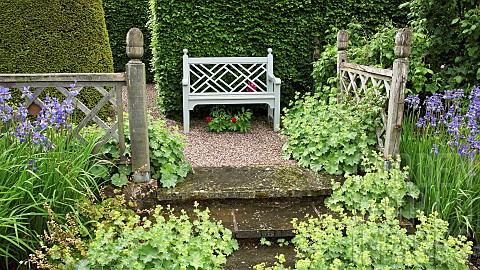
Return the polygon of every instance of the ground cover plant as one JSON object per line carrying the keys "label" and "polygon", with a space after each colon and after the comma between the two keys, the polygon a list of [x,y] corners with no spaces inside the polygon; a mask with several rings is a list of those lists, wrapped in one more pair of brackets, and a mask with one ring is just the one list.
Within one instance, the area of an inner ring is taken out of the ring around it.
{"label": "ground cover plant", "polygon": [[[73,85],[69,96],[62,102],[54,98],[47,97],[44,102],[45,106],[36,119],[28,115],[27,110],[22,104],[15,108],[10,105],[11,95],[10,89],[0,86],[0,157],[2,161],[0,165],[0,245],[1,267],[7,267],[9,262],[23,259],[38,246],[39,240],[37,236],[47,229],[48,213],[43,205],[48,205],[56,212],[58,219],[63,219],[77,201],[88,199],[94,199],[98,193],[98,180],[93,172],[97,166],[101,166],[91,154],[94,145],[93,141],[86,145],[77,140],[72,132],[72,127],[68,120],[73,111],[72,98],[77,94]],[[23,88],[22,93],[22,98],[32,98],[28,88]]]}
{"label": "ground cover plant", "polygon": [[[178,127],[168,128],[164,119],[153,119],[149,116],[148,134],[149,140],[150,170],[152,179],[157,179],[162,186],[168,188],[173,187],[179,183],[183,182],[188,172],[192,169],[190,164],[186,159],[183,151],[186,145],[185,137],[178,132]],[[129,180],[132,173],[131,164],[125,165],[117,165],[114,170],[110,179],[115,186],[121,186],[126,185]],[[114,140],[110,140],[101,148],[100,153],[105,156],[112,159],[120,159],[118,144]],[[125,141],[126,145],[125,154],[127,160],[131,158],[130,147],[130,134],[128,121],[124,121]],[[100,134],[101,129],[93,127],[89,132]]]}
{"label": "ground cover plant", "polygon": [[366,96],[359,101],[344,99],[339,102],[335,99],[328,101],[322,100],[320,92],[314,95],[306,94],[301,98],[298,93],[295,100],[291,102],[290,107],[283,110],[285,114],[282,118],[283,124],[281,134],[287,136],[287,140],[282,149],[282,156],[285,160],[290,158],[298,160],[298,164],[316,171],[325,171],[332,174],[352,173],[356,172],[361,168],[362,152],[369,152],[375,147],[377,140],[375,131],[381,122],[380,114],[384,101],[382,97],[374,97],[373,91],[367,91]]}
{"label": "ground cover plant", "polygon": [[476,239],[478,244],[480,237],[480,179],[480,169],[478,165],[478,152],[480,145],[478,126],[478,121],[480,114],[480,87],[474,87],[467,93],[460,89],[438,93],[428,96],[421,102],[418,95],[411,95],[405,100],[410,109],[405,120],[400,147],[401,152],[404,156],[404,163],[409,166],[412,179],[420,189],[422,196],[420,201],[426,213],[438,212],[439,217],[449,222],[449,234],[454,235],[465,235]]}
{"label": "ground cover plant", "polygon": [[[35,255],[26,264],[35,264],[41,269],[149,269],[220,269],[226,262],[226,257],[238,248],[238,242],[233,237],[231,231],[224,228],[221,224],[209,220],[209,210],[200,211],[195,204],[194,215],[189,217],[183,210],[178,214],[174,214],[172,209],[159,206],[151,210],[144,210],[140,215],[126,207],[125,201],[119,197],[106,199],[100,204],[95,205],[88,203],[80,208],[85,210],[81,212],[74,212],[68,222],[64,223],[53,222],[49,223],[50,231],[44,235],[43,249],[36,251]],[[82,216],[89,218],[89,222],[81,225],[76,221]],[[77,228],[84,228],[92,234],[91,238]]]}
{"label": "ground cover plant", "polygon": [[[310,218],[306,221],[292,221],[297,235],[290,241],[295,245],[297,253],[297,261],[294,269],[435,269],[470,269],[466,264],[468,257],[472,252],[472,242],[466,242],[465,235],[457,238],[448,235],[448,223],[439,218],[436,214],[426,216],[420,211],[417,216],[421,223],[417,225],[414,234],[408,234],[406,229],[400,226],[396,209],[391,207],[388,198],[382,200],[379,209],[380,215],[374,211],[370,212],[368,219],[360,215],[348,215],[343,213],[336,217],[325,213],[319,218]],[[269,269],[287,269],[280,262],[271,267],[267,267],[263,264],[255,266],[256,270]]]}
{"label": "ground cover plant", "polygon": [[[382,209],[379,205],[383,198],[389,198],[389,203],[388,207],[394,208],[397,214],[409,219],[415,218],[415,201],[419,196],[419,190],[414,183],[409,181],[408,168],[401,169],[399,162],[390,160],[390,168],[387,170],[385,166],[385,161],[382,155],[373,152],[373,154],[364,155],[364,175],[357,175],[345,174],[345,181],[341,183],[332,180],[332,194],[329,198],[325,199],[325,205],[332,210],[340,210],[357,211],[364,214]],[[381,212],[376,214],[383,214]]]}
{"label": "ground cover plant", "polygon": [[[436,212],[426,215],[421,211],[417,211],[414,216],[407,212],[405,206],[412,205],[410,200],[418,195],[418,190],[414,184],[405,182],[409,172],[401,170],[398,163],[392,163],[392,167],[387,171],[380,154],[375,154],[374,162],[370,162],[366,174],[362,176],[347,176],[346,182],[335,184],[332,196],[326,200],[326,206],[335,212],[334,214],[323,214],[320,218],[308,216],[306,221],[292,220],[296,235],[290,242],[295,245],[296,257],[295,269],[469,269],[467,265],[468,256],[472,254],[472,243],[463,235],[456,237],[449,235],[449,223],[440,218]],[[406,228],[401,225],[399,217],[406,214],[417,217],[418,223],[412,232],[408,232]],[[283,266],[284,258],[279,255],[278,261],[274,266],[268,267],[264,264],[257,265],[254,269],[290,269]]]}

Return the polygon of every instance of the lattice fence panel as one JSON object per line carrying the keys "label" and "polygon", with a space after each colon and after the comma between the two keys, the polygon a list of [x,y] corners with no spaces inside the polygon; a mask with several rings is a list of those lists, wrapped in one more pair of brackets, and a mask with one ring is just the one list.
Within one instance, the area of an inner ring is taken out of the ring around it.
{"label": "lattice fence panel", "polygon": [[[121,158],[120,162],[124,162],[123,157],[123,153],[125,149],[124,133],[123,128],[123,111],[122,88],[124,82],[94,82],[90,83],[83,83],[83,85],[76,86],[74,89],[80,93],[86,87],[92,87],[102,94],[103,98],[92,108],[87,107],[84,103],[76,97],[72,97],[72,102],[75,108],[83,112],[85,116],[75,127],[74,132],[75,136],[83,142],[88,142],[81,134],[81,130],[86,127],[88,123],[92,121],[104,130],[105,134],[95,146],[93,152],[96,153],[109,139],[113,138],[119,145]],[[54,88],[65,97],[69,96],[70,88],[70,84],[55,82],[50,83],[40,82],[22,82],[20,83],[9,83],[5,85],[6,87],[20,89],[24,87],[30,87],[33,91],[31,99],[27,100],[25,106],[30,109],[37,106],[39,110],[45,107],[45,100],[41,98],[43,92],[49,88]],[[110,123],[101,119],[97,114],[107,103],[112,104],[116,115],[116,119]]]}

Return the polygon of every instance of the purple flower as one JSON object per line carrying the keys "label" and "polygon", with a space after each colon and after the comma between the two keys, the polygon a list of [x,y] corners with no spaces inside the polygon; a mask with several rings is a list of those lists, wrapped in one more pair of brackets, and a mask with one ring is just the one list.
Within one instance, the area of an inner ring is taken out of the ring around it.
{"label": "purple flower", "polygon": [[438,145],[437,144],[433,144],[433,146],[430,152],[431,153],[435,153],[433,154],[437,155],[439,154],[438,149]]}
{"label": "purple flower", "polygon": [[431,96],[426,98],[425,102],[424,100],[424,105],[426,105],[426,109],[427,111],[436,112],[441,112],[443,109],[443,104],[441,100],[442,97],[443,96],[437,93],[435,93]]}
{"label": "purple flower", "polygon": [[33,96],[30,91],[30,87],[23,87],[23,90],[21,89],[22,94],[21,97],[22,98],[28,97],[26,98],[31,99],[33,98]]}
{"label": "purple flower", "polygon": [[9,100],[11,99],[11,95],[9,91],[9,88],[7,88],[0,86],[0,103],[2,103],[3,104],[5,100]]}
{"label": "purple flower", "polygon": [[405,100],[405,103],[409,104],[409,108],[411,108],[415,109],[419,108],[420,100],[418,94],[413,95],[409,94]]}
{"label": "purple flower", "polygon": [[70,84],[70,89],[69,93],[70,97],[68,98],[72,97],[76,97],[79,93],[78,89],[77,91],[74,83],[72,84]]}

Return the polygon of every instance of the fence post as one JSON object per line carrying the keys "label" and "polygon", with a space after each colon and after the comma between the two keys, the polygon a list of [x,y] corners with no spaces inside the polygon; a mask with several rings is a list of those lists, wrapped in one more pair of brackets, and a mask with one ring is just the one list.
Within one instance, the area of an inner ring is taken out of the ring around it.
{"label": "fence post", "polygon": [[342,75],[340,71],[341,63],[345,63],[348,61],[347,54],[348,41],[349,37],[348,32],[345,30],[340,30],[337,35],[337,69],[338,83],[338,87],[340,91],[340,95],[342,95],[344,91],[343,86],[344,88],[344,84],[342,83],[342,79],[341,77]]}
{"label": "fence post", "polygon": [[129,120],[129,126],[131,147],[132,171],[135,173],[133,179],[135,183],[150,182],[150,169],[149,146],[146,100],[146,82],[145,67],[144,63],[140,60],[144,53],[143,44],[144,44],[142,32],[137,28],[133,28],[128,31],[126,39],[126,54],[130,60],[126,65],[127,89]]}
{"label": "fence post", "polygon": [[396,160],[399,153],[400,140],[403,117],[404,107],[405,90],[407,81],[408,71],[408,58],[411,52],[412,30],[404,28],[398,31],[395,38],[395,46],[394,51],[396,59],[393,64],[393,73],[389,98],[385,143],[384,154],[385,161],[388,161],[389,157],[390,157]]}

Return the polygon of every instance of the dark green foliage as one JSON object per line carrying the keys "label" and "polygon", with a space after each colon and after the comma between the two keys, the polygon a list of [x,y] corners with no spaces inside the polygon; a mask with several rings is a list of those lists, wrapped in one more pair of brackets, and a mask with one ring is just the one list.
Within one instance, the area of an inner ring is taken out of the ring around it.
{"label": "dark green foliage", "polygon": [[[49,1],[27,0],[1,0],[0,5],[0,56],[0,73],[80,73],[113,72],[113,62],[107,34],[101,0],[53,0]],[[79,98],[89,107],[93,108],[101,98],[101,94],[92,89],[83,89]],[[108,111],[104,110],[100,115],[107,116]]]}
{"label": "dark green foliage", "polygon": [[371,30],[385,21],[401,17],[398,6],[402,1],[353,1],[349,0],[313,1],[284,0],[272,2],[260,0],[182,1],[160,0],[150,0],[152,15],[152,46],[155,77],[164,109],[171,114],[181,109],[182,49],[187,48],[191,57],[218,56],[266,56],[268,47],[272,47],[275,60],[274,74],[282,79],[282,106],[287,105],[289,100],[293,98],[295,91],[308,92],[312,85],[311,77],[313,56],[315,45],[314,36],[318,36],[320,41],[323,42],[327,30],[333,26],[343,27],[353,20],[369,26],[366,31]]}
{"label": "dark green foliage", "polygon": [[459,88],[469,88],[480,83],[480,43],[478,42],[480,35],[480,8],[479,1],[473,0],[459,0],[455,1],[443,0],[411,0],[403,6],[409,9],[409,17],[412,21],[410,23],[413,28],[419,28],[426,32],[425,40],[429,45],[428,50],[424,51],[427,66],[434,71],[433,75],[428,77],[430,81],[438,86],[435,88],[430,88],[428,92],[433,92],[439,90]]}
{"label": "dark green foliage", "polygon": [[125,66],[128,61],[125,50],[126,40],[126,35],[129,29],[135,27],[140,29],[144,36],[144,55],[142,61],[146,64],[147,68],[146,69],[147,81],[153,81],[153,74],[149,68],[152,57],[150,46],[151,34],[147,26],[149,10],[148,5],[148,0],[103,0],[103,5],[105,12],[105,19],[109,36],[110,44],[112,51],[115,71],[120,72],[125,71]]}

